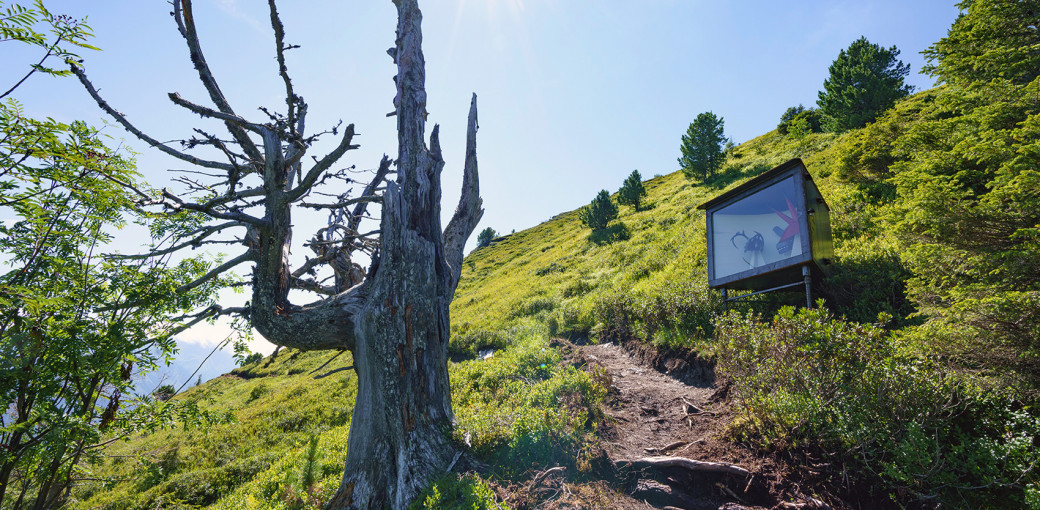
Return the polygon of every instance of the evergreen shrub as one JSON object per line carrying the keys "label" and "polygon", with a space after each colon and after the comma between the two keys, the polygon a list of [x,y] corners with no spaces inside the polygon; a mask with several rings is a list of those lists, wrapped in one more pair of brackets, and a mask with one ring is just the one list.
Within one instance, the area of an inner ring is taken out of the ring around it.
{"label": "evergreen shrub", "polygon": [[[882,327],[838,320],[825,311],[785,308],[767,323],[758,315],[731,313],[716,320],[718,372],[730,380],[740,415],[734,425],[736,434],[771,449],[830,452],[863,482],[890,495],[900,504],[923,504],[936,501],[960,502],[969,506],[1016,507],[1024,505],[1024,486],[1040,479],[1040,414],[999,393],[982,389],[968,378],[946,370],[932,360],[909,354]],[[832,476],[842,476],[837,467]]]}

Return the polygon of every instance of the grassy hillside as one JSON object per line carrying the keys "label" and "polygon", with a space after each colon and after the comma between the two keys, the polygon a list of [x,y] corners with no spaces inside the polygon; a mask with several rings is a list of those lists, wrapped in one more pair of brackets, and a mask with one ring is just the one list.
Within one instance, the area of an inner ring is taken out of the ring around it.
{"label": "grassy hillside", "polygon": [[[211,421],[165,430],[142,432],[112,445],[94,463],[84,467],[83,480],[74,492],[71,508],[142,509],[167,508],[321,508],[334,491],[341,477],[357,381],[351,371],[341,371],[316,380],[317,376],[351,365],[349,354],[283,351],[275,358],[262,360],[190,389],[175,397],[175,401],[189,401],[216,415]],[[568,459],[572,468],[601,418],[600,403],[606,391],[590,375],[560,363],[559,355],[537,331],[512,331],[508,348],[488,360],[469,360],[452,364],[451,373],[459,442],[468,444],[474,454],[495,466],[494,472],[503,477],[516,476],[532,465],[542,465],[555,458]],[[494,501],[486,481],[473,476],[460,480],[449,478],[440,490],[485,502]]]}
{"label": "grassy hillside", "polygon": [[[542,460],[578,457],[601,416],[597,405],[605,390],[586,374],[559,364],[559,355],[547,344],[550,334],[605,338],[632,334],[600,322],[605,306],[656,306],[656,325],[640,319],[638,327],[658,331],[648,339],[677,345],[707,338],[719,302],[706,286],[703,212],[695,207],[728,186],[798,154],[811,160],[810,154],[826,148],[833,135],[818,134],[797,142],[769,134],[733,150],[724,174],[707,186],[690,182],[677,172],[645,182],[649,197],[642,212],[625,208],[611,231],[617,239],[593,240],[571,210],[531,229],[513,234],[468,255],[453,306],[452,377],[459,438],[507,478],[521,474],[506,468]],[[221,422],[139,434],[109,447],[100,465],[90,466],[86,477],[102,479],[81,484],[75,493],[78,508],[148,508],[184,505],[214,505],[218,508],[317,508],[339,482],[357,379],[348,371],[317,380],[313,376],[350,365],[350,354],[340,355],[316,374],[310,374],[336,353],[285,352],[245,367],[176,396],[225,417]],[[478,351],[489,348],[498,350],[488,361],[475,360]],[[571,401],[570,409],[557,406],[561,396]]]}
{"label": "grassy hillside", "polygon": [[[704,214],[697,206],[733,186],[791,158],[802,157],[815,175],[826,177],[832,173],[834,134],[814,134],[796,140],[773,132],[731,149],[723,172],[706,184],[687,180],[680,171],[656,177],[644,183],[648,195],[642,211],[622,205],[619,217],[604,234],[596,236],[581,225],[576,211],[565,212],[533,228],[500,238],[490,247],[475,250],[466,258],[462,281],[452,306],[453,338],[457,348],[472,351],[498,343],[497,332],[531,321],[545,324],[551,334],[606,338],[635,333],[643,339],[666,344],[675,332],[684,337],[705,337],[710,331],[710,317],[718,308],[717,295],[707,290],[705,230]],[[614,331],[615,324],[602,323],[600,316],[611,306],[652,308],[643,311],[634,331]],[[834,187],[833,180],[823,179],[819,181],[826,195]]]}
{"label": "grassy hillside", "polygon": [[[694,351],[717,360],[719,375],[732,383],[731,400],[738,414],[728,432],[733,440],[788,458],[827,458],[817,478],[839,493],[880,495],[879,504],[972,506],[982,501],[1021,506],[1037,496],[1040,419],[1036,413],[1028,308],[1037,293],[1027,285],[1006,293],[998,280],[1021,258],[985,258],[934,226],[971,220],[971,214],[941,219],[965,206],[946,195],[942,208],[930,203],[927,173],[941,166],[923,156],[943,153],[929,133],[957,134],[945,122],[977,114],[994,122],[992,113],[974,111],[962,92],[940,88],[911,96],[869,127],[844,133],[766,134],[729,150],[723,171],[706,183],[692,182],[678,172],[649,179],[644,210],[625,207],[608,231],[593,235],[571,210],[530,229],[509,235],[468,255],[452,308],[451,372],[458,441],[489,467],[480,474],[445,478],[420,503],[430,507],[453,507],[461,496],[477,509],[494,505],[492,486],[518,482],[530,468],[564,462],[575,479],[595,479],[594,448],[603,417],[604,380],[563,364],[548,339],[559,336],[600,341],[637,340],[674,353]],[[226,417],[220,423],[139,434],[108,449],[75,492],[76,508],[320,508],[341,475],[356,382],[350,370],[316,380],[311,373],[335,354],[283,352],[176,396]],[[822,293],[829,311],[798,312],[780,307],[800,302],[798,294],[766,296],[744,302],[724,316],[718,294],[707,289],[704,216],[697,205],[795,156],[803,159],[830,206],[837,264]],[[1007,182],[1030,178],[973,160],[974,198]],[[1026,320],[1026,342],[973,314],[968,298],[1003,313],[1008,322]],[[1035,103],[1001,110],[1011,140],[1022,140],[1021,116],[1036,120]],[[1019,194],[1002,195],[1003,204],[1028,204],[1037,191],[1020,182]],[[942,266],[947,249],[960,249],[975,266]],[[997,272],[988,288],[969,278],[982,269]],[[350,365],[346,353],[319,372]],[[1001,356],[979,356],[978,345],[988,345]],[[1013,253],[1018,257],[1037,252],[1029,245]],[[960,122],[958,129],[984,124],[983,120]],[[494,349],[487,361],[477,356]],[[947,271],[941,282],[933,271]]]}

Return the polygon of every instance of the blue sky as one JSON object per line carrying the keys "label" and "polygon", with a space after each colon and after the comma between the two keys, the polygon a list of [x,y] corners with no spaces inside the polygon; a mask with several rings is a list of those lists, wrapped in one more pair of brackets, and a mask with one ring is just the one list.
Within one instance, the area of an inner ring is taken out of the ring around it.
{"label": "blue sky", "polygon": [[[784,110],[799,103],[813,107],[829,66],[840,50],[862,35],[881,46],[897,46],[912,70],[908,81],[920,90],[933,86],[931,78],[918,74],[923,61],[919,52],[946,34],[958,11],[953,1],[912,0],[856,1],[505,0],[435,0],[422,2],[430,123],[440,123],[445,157],[444,214],[453,211],[461,172],[466,115],[471,92],[479,95],[478,159],[485,214],[479,229],[489,226],[501,232],[524,229],[589,202],[600,188],[615,191],[634,168],[647,178],[677,170],[680,136],[699,112],[711,111],[725,119],[726,134],[739,144],[773,129]],[[344,164],[375,168],[382,153],[396,153],[395,120],[384,115],[392,110],[394,68],[385,50],[393,45],[396,13],[391,1],[299,0],[280,3],[288,43],[302,45],[287,55],[296,90],[310,105],[308,128],[319,131],[341,120],[356,123],[361,149],[348,154]],[[51,10],[87,18],[103,51],[84,54],[88,75],[114,106],[159,140],[185,138],[199,118],[171,104],[165,94],[176,91],[189,100],[206,102],[164,0],[47,1]],[[257,105],[282,106],[266,2],[239,0],[196,0],[195,10],[204,50],[229,100],[241,115],[261,120]],[[37,77],[16,93],[32,114],[100,123],[104,117],[75,80]],[[139,167],[153,185],[161,186],[171,178],[166,169],[184,166],[127,137],[126,144],[140,152]],[[3,46],[4,62],[27,62],[27,56]],[[107,132],[118,139],[130,136],[114,125]],[[299,240],[314,231],[303,218]],[[10,69],[0,72],[0,79],[8,80]]]}

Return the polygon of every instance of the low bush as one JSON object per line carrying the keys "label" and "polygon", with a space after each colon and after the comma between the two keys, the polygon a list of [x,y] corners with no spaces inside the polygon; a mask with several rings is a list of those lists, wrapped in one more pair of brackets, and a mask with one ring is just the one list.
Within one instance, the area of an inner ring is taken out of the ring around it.
{"label": "low bush", "polygon": [[914,314],[917,310],[907,296],[907,282],[912,276],[896,247],[880,239],[857,239],[845,241],[845,254],[833,265],[831,275],[827,278],[823,293],[836,312],[850,320],[858,322],[871,322],[881,313],[892,316],[890,327],[897,328],[914,324]]}
{"label": "low bush", "polygon": [[520,302],[516,304],[510,314],[511,317],[518,318],[535,315],[541,312],[553,310],[557,304],[557,300],[550,297],[535,297]]}
{"label": "low bush", "polygon": [[595,321],[591,313],[573,304],[566,304],[553,311],[548,318],[546,322],[549,335],[556,337],[563,337],[571,339],[578,338],[587,339],[594,325]]}
{"label": "low bush", "polygon": [[567,298],[579,296],[582,296],[593,290],[596,287],[591,283],[584,279],[578,279],[567,285],[562,292],[562,297]]}
{"label": "low bush", "polygon": [[343,459],[346,452],[349,426],[340,426],[312,436],[306,443],[282,455],[267,468],[252,476],[233,492],[220,499],[213,508],[220,510],[295,510],[323,508],[338,487],[343,474]]}
{"label": "low bush", "polygon": [[458,475],[448,474],[435,482],[423,492],[409,508],[409,510],[451,510],[455,509],[478,510],[509,510],[509,506],[497,502],[494,491],[488,483],[478,475],[472,474]]}
{"label": "low bush", "polygon": [[216,502],[220,497],[229,492],[235,487],[253,478],[256,474],[269,468],[275,456],[270,454],[261,454],[256,456],[235,461],[224,466],[176,474],[144,494],[129,506],[124,506],[127,502],[120,503],[110,508],[128,508],[139,509],[164,508],[171,503],[196,506],[209,505]]}
{"label": "low bush", "polygon": [[509,339],[506,334],[500,331],[493,331],[481,329],[473,329],[452,335],[449,344],[449,354],[455,358],[475,358],[481,350],[492,349],[499,350],[504,348],[508,345]]}
{"label": "low bush", "polygon": [[832,452],[867,484],[888,494],[900,504],[924,504],[931,501],[963,502],[969,506],[1014,507],[1024,505],[1024,487],[1040,479],[1040,416],[1012,400],[994,392],[987,392],[927,359],[909,354],[881,327],[837,320],[826,311],[785,308],[768,323],[752,314],[731,313],[716,320],[718,371],[731,381],[740,415],[734,425],[737,436],[776,450],[810,450]]}
{"label": "low bush", "polygon": [[454,409],[458,423],[456,430],[459,440],[469,444],[475,454],[484,459],[502,476],[515,477],[534,466],[541,467],[558,464],[576,467],[575,461],[603,418],[600,406],[607,391],[587,373],[561,364],[559,354],[545,343],[544,337],[529,333],[504,351],[487,360],[466,361],[455,366],[451,378]]}
{"label": "low bush", "polygon": [[624,222],[618,221],[609,226],[593,230],[589,236],[589,241],[597,245],[605,245],[630,239],[632,234],[631,231]]}
{"label": "low bush", "polygon": [[717,294],[692,281],[673,282],[650,296],[636,297],[626,292],[616,292],[604,296],[595,302],[593,312],[596,323],[593,333],[602,341],[620,341],[636,339],[668,347],[688,347],[700,340],[710,338],[713,333],[712,319],[723,310],[721,299]]}

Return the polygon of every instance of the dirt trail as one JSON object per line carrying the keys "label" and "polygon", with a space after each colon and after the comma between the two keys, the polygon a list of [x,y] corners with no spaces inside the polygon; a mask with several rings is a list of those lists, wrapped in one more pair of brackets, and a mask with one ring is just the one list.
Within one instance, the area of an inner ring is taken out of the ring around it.
{"label": "dirt trail", "polygon": [[[569,362],[586,370],[600,371],[610,378],[606,410],[608,424],[602,434],[606,456],[616,468],[616,480],[611,484],[620,498],[610,503],[613,508],[711,509],[786,508],[780,502],[783,490],[779,488],[778,469],[771,460],[719,437],[731,417],[714,380],[714,372],[708,364],[674,359],[662,360],[655,351],[633,344],[627,349],[616,344],[578,345],[559,340],[561,348]],[[632,465],[631,460],[665,456],[739,466],[751,472],[750,476],[745,476],[671,467]]]}
{"label": "dirt trail", "polygon": [[[668,452],[672,455],[683,454],[695,445],[705,443],[717,419],[710,413],[711,405],[708,401],[714,391],[709,382],[701,380],[687,383],[648,367],[616,344],[578,346],[578,351],[587,364],[599,366],[611,377],[611,392],[607,412],[613,422],[610,455],[617,460],[642,458],[652,454],[661,454],[664,447],[680,442],[687,443]],[[682,409],[690,404],[706,413],[690,415]]]}

